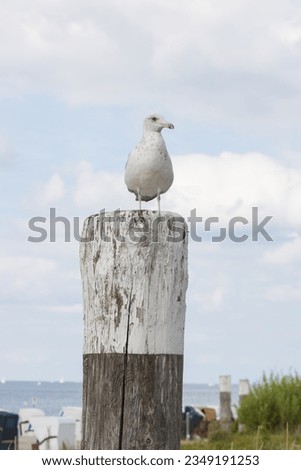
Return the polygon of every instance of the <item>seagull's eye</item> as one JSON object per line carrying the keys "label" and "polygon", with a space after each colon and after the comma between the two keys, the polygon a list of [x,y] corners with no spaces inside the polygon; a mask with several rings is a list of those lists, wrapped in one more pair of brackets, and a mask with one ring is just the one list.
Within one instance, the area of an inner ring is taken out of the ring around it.
{"label": "seagull's eye", "polygon": [[151,117],[152,121],[155,121],[153,122],[157,121],[157,117],[152,117],[152,119]]}

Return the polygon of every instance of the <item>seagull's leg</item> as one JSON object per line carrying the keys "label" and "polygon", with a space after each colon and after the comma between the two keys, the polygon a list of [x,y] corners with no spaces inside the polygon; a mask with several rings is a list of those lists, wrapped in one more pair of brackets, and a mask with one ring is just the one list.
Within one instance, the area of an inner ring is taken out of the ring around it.
{"label": "seagull's leg", "polygon": [[137,192],[139,203],[139,210],[141,213],[141,196],[139,188],[138,187]]}
{"label": "seagull's leg", "polygon": [[157,195],[158,209],[159,215],[161,214],[160,201],[161,197],[160,196],[160,190],[158,190]]}

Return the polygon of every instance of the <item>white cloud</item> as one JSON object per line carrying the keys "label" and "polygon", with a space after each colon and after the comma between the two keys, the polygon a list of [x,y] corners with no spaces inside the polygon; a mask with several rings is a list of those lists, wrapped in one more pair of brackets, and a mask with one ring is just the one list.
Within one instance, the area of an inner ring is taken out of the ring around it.
{"label": "white cloud", "polygon": [[[49,313],[56,314],[74,311],[75,316],[79,311],[79,302],[81,302],[81,286],[79,272],[78,243],[75,252],[72,248],[73,256],[70,256],[70,243],[62,243],[58,241],[51,243],[46,241],[42,243],[28,243],[27,250],[31,255],[12,254],[12,249],[9,254],[0,256],[0,295],[1,315],[12,304],[34,309],[46,318],[50,319]],[[15,243],[13,252],[19,252],[17,243]],[[45,252],[45,257],[40,253]]]}
{"label": "white cloud", "polygon": [[234,216],[242,216],[250,219],[251,207],[259,207],[260,216],[272,215],[279,226],[289,225],[293,227],[300,227],[301,195],[301,169],[291,168],[280,164],[271,157],[258,153],[236,154],[227,152],[216,156],[211,156],[200,154],[173,157],[175,176],[174,185],[165,196],[169,207],[174,207],[179,213],[188,214],[192,208],[197,208],[197,214],[204,216],[218,216],[221,220],[225,221]]}
{"label": "white cloud", "polygon": [[51,259],[28,256],[14,256],[1,256],[0,261],[0,295],[2,299],[12,298],[18,301],[30,298],[33,300],[41,297],[49,288],[48,282],[50,277],[52,276],[56,269],[56,262]]}
{"label": "white cloud", "polygon": [[73,315],[78,314],[83,312],[83,305],[81,304],[72,304],[68,305],[56,305],[44,307],[44,308],[47,312],[54,313],[71,314]]}
{"label": "white cloud", "polygon": [[57,174],[54,174],[46,184],[42,192],[42,195],[41,200],[42,200],[44,204],[49,204],[57,202],[62,199],[65,193],[65,187],[64,182],[61,176]]}
{"label": "white cloud", "polygon": [[14,151],[12,146],[11,143],[8,138],[3,135],[0,135],[0,165],[5,165],[11,161],[14,155]]}
{"label": "white cloud", "polygon": [[296,263],[300,264],[301,254],[301,237],[295,234],[292,239],[280,245],[273,249],[266,251],[262,257],[262,261],[273,265],[292,264]]}
{"label": "white cloud", "polygon": [[201,304],[203,309],[211,312],[212,311],[219,310],[222,306],[225,300],[225,296],[227,292],[227,289],[223,286],[217,286],[211,291],[207,291],[202,294],[199,295],[199,299],[200,303]]}
{"label": "white cloud", "polygon": [[74,195],[74,201],[79,208],[88,208],[92,210],[98,211],[104,208],[107,210],[114,210],[122,207],[125,203],[125,201],[133,200],[135,196],[129,197],[127,189],[125,185],[123,175],[121,174],[102,171],[97,172],[93,168],[91,164],[86,161],[81,161],[77,168],[77,180]]}
{"label": "white cloud", "polygon": [[298,286],[294,283],[293,285],[289,284],[276,285],[268,289],[266,293],[266,298],[271,301],[278,302],[278,301],[285,302],[297,302],[301,301],[301,283],[299,282]]}
{"label": "white cloud", "polygon": [[[201,154],[184,155],[172,157],[175,175],[175,179],[172,187],[162,198],[162,210],[173,211],[188,217],[192,209],[196,208],[196,215],[204,218],[214,216],[219,217],[220,223],[228,223],[231,217],[240,216],[244,217],[251,221],[251,207],[258,207],[259,222],[266,216],[274,216],[271,223],[286,230],[300,227],[301,199],[301,169],[289,167],[279,163],[269,156],[258,153],[234,154],[227,151],[217,156],[212,156]],[[97,211],[103,208],[110,210],[121,208],[133,208],[137,207],[134,196],[128,192],[123,179],[123,174],[100,171],[95,171],[90,163],[83,161],[77,167],[76,186],[74,193],[75,204],[80,208],[89,208]],[[150,203],[144,203],[143,207],[151,209],[158,207],[155,200]]]}
{"label": "white cloud", "polygon": [[0,51],[0,71],[2,79],[1,93],[17,93],[39,91],[57,95],[70,103],[137,106],[148,106],[160,103],[162,108],[172,107],[183,115],[195,115],[207,121],[213,118],[232,119],[234,115],[244,116],[244,123],[253,114],[259,122],[266,113],[273,119],[286,123],[287,103],[294,104],[290,112],[290,120],[299,118],[298,112],[300,101],[300,64],[298,52],[301,34],[300,5],[292,0],[286,2],[229,0],[225,3],[209,0],[181,2],[169,0],[165,2],[128,0],[126,8],[120,0],[89,1],[40,2],[36,0],[13,1],[1,1],[0,11],[2,22],[0,38],[5,47]]}

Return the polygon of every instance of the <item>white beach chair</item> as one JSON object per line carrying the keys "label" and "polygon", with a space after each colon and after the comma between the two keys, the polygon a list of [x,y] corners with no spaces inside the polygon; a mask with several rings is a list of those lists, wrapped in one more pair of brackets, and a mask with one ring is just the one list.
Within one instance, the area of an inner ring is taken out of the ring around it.
{"label": "white beach chair", "polygon": [[81,445],[82,435],[82,407],[72,406],[64,406],[61,411],[60,416],[68,418],[74,418],[76,422],[75,431],[75,447],[76,449],[80,449]]}
{"label": "white beach chair", "polygon": [[38,417],[45,416],[45,412],[41,409],[37,408],[20,408],[18,413],[19,415],[19,435],[21,436],[25,434],[26,433],[33,433],[33,429],[31,429],[30,420],[33,417]]}
{"label": "white beach chair", "polygon": [[42,417],[35,417],[31,418],[31,424],[37,438],[37,448],[41,450],[54,450],[75,449],[75,427],[76,423],[74,418],[70,418],[50,416],[44,416]]}

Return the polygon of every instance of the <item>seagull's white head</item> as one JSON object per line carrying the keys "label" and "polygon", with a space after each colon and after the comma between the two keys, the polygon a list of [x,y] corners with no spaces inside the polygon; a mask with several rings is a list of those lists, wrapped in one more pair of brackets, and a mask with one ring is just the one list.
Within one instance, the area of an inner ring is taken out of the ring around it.
{"label": "seagull's white head", "polygon": [[164,128],[174,129],[174,125],[171,123],[166,121],[164,117],[158,114],[152,114],[148,116],[147,116],[144,121],[144,130],[146,131],[159,132]]}

